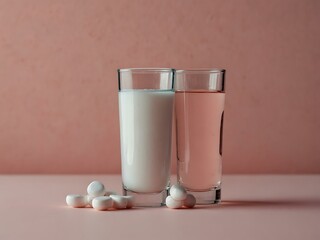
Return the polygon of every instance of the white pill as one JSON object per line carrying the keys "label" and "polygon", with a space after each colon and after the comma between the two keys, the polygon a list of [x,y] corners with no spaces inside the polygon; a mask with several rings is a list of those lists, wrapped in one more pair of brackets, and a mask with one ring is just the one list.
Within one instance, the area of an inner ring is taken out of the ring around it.
{"label": "white pill", "polygon": [[110,197],[106,196],[98,196],[100,197],[95,197],[92,201],[92,207],[97,210],[102,211],[107,210],[107,209],[112,207],[113,203],[112,199]]}
{"label": "white pill", "polygon": [[88,204],[86,196],[75,194],[70,194],[66,196],[66,201],[67,205],[75,208],[81,208],[86,207],[87,203]]}
{"label": "white pill", "polygon": [[123,197],[125,196],[115,195],[110,195],[111,199],[112,197],[113,203],[113,207],[117,209],[123,209],[127,207],[127,198]]}
{"label": "white pill", "polygon": [[87,190],[88,195],[95,197],[101,196],[105,196],[104,195],[106,192],[104,185],[100,182],[98,181],[94,181],[92,182],[88,185]]}
{"label": "white pill", "polygon": [[126,200],[127,198],[127,203],[126,208],[130,208],[134,207],[135,203],[134,201],[134,197],[132,196],[123,196]]}
{"label": "white pill", "polygon": [[170,193],[171,197],[175,200],[179,200],[181,201],[185,200],[187,196],[187,192],[186,191],[182,186],[178,185],[173,185],[170,189]]}
{"label": "white pill", "polygon": [[86,195],[88,204],[89,205],[92,207],[92,202],[95,197],[88,195]]}
{"label": "white pill", "polygon": [[187,196],[185,200],[184,201],[183,205],[188,208],[193,208],[195,206],[196,202],[196,198],[191,194],[187,194]]}
{"label": "white pill", "polygon": [[171,196],[168,196],[166,199],[166,205],[168,208],[177,209],[182,207],[183,205],[183,201],[173,199]]}

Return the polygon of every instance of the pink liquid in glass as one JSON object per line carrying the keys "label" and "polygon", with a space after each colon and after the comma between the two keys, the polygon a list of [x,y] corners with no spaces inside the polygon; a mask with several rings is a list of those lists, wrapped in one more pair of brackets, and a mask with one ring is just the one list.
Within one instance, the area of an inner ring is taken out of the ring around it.
{"label": "pink liquid in glass", "polygon": [[225,95],[223,92],[197,91],[177,91],[175,95],[177,134],[178,179],[179,183],[189,190],[200,191],[206,191],[220,186],[221,181],[222,139],[222,132],[223,116]]}

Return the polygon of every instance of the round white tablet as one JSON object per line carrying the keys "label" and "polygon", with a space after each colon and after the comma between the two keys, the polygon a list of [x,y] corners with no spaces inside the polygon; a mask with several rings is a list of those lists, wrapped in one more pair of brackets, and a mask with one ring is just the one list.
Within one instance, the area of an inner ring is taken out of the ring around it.
{"label": "round white tablet", "polygon": [[126,208],[130,208],[134,207],[134,203],[135,205],[134,201],[134,197],[132,196],[123,196],[126,200],[127,198],[127,203]]}
{"label": "round white tablet", "polygon": [[193,208],[195,206],[196,202],[196,198],[191,194],[187,194],[187,196],[185,200],[184,201],[183,205],[188,208]]}
{"label": "round white tablet", "polygon": [[92,201],[92,207],[97,210],[102,211],[107,210],[107,209],[112,207],[113,203],[112,199],[110,197],[106,196],[98,196],[100,197],[95,197]]}
{"label": "round white tablet", "polygon": [[125,196],[115,195],[110,195],[110,196],[113,201],[113,207],[117,209],[123,209],[127,207],[127,198],[123,197]]}
{"label": "round white tablet", "polygon": [[168,196],[166,199],[166,205],[168,208],[175,209],[181,208],[183,205],[183,201],[173,199],[171,196]]}
{"label": "round white tablet", "polygon": [[185,200],[187,196],[187,192],[186,191],[182,186],[178,185],[173,185],[170,189],[170,193],[171,197],[175,200],[179,200],[180,201]]}
{"label": "round white tablet", "polygon": [[87,190],[88,195],[95,197],[102,196],[104,196],[106,192],[104,185],[102,183],[98,181],[94,181],[92,182],[88,185]]}
{"label": "round white tablet", "polygon": [[81,208],[86,207],[87,203],[88,204],[86,196],[75,194],[70,194],[66,196],[66,201],[67,205],[75,208]]}

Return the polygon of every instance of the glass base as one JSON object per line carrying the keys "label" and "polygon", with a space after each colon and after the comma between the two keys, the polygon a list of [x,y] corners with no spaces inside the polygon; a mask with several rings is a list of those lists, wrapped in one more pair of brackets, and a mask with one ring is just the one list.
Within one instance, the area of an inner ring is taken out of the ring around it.
{"label": "glass base", "polygon": [[139,193],[131,191],[127,189],[123,188],[123,195],[126,196],[133,196],[134,198],[136,208],[137,207],[158,207],[165,206],[165,200],[169,193],[169,188],[167,188],[161,192],[157,193]]}
{"label": "glass base", "polygon": [[221,188],[219,187],[217,188],[215,188],[208,191],[199,191],[187,190],[187,192],[193,195],[196,199],[196,204],[198,205],[202,205],[217,204],[221,202]]}

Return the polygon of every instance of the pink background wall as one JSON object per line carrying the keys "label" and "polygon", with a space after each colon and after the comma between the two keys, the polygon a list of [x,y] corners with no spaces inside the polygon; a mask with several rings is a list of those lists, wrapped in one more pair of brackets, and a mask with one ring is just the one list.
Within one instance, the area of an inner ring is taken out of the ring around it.
{"label": "pink background wall", "polygon": [[223,67],[227,69],[227,98],[225,114],[224,159],[224,173],[320,173],[320,13],[320,0],[218,1],[161,0],[157,1],[55,0],[0,0],[0,173],[114,173],[120,171],[120,159],[116,69],[120,67]]}

